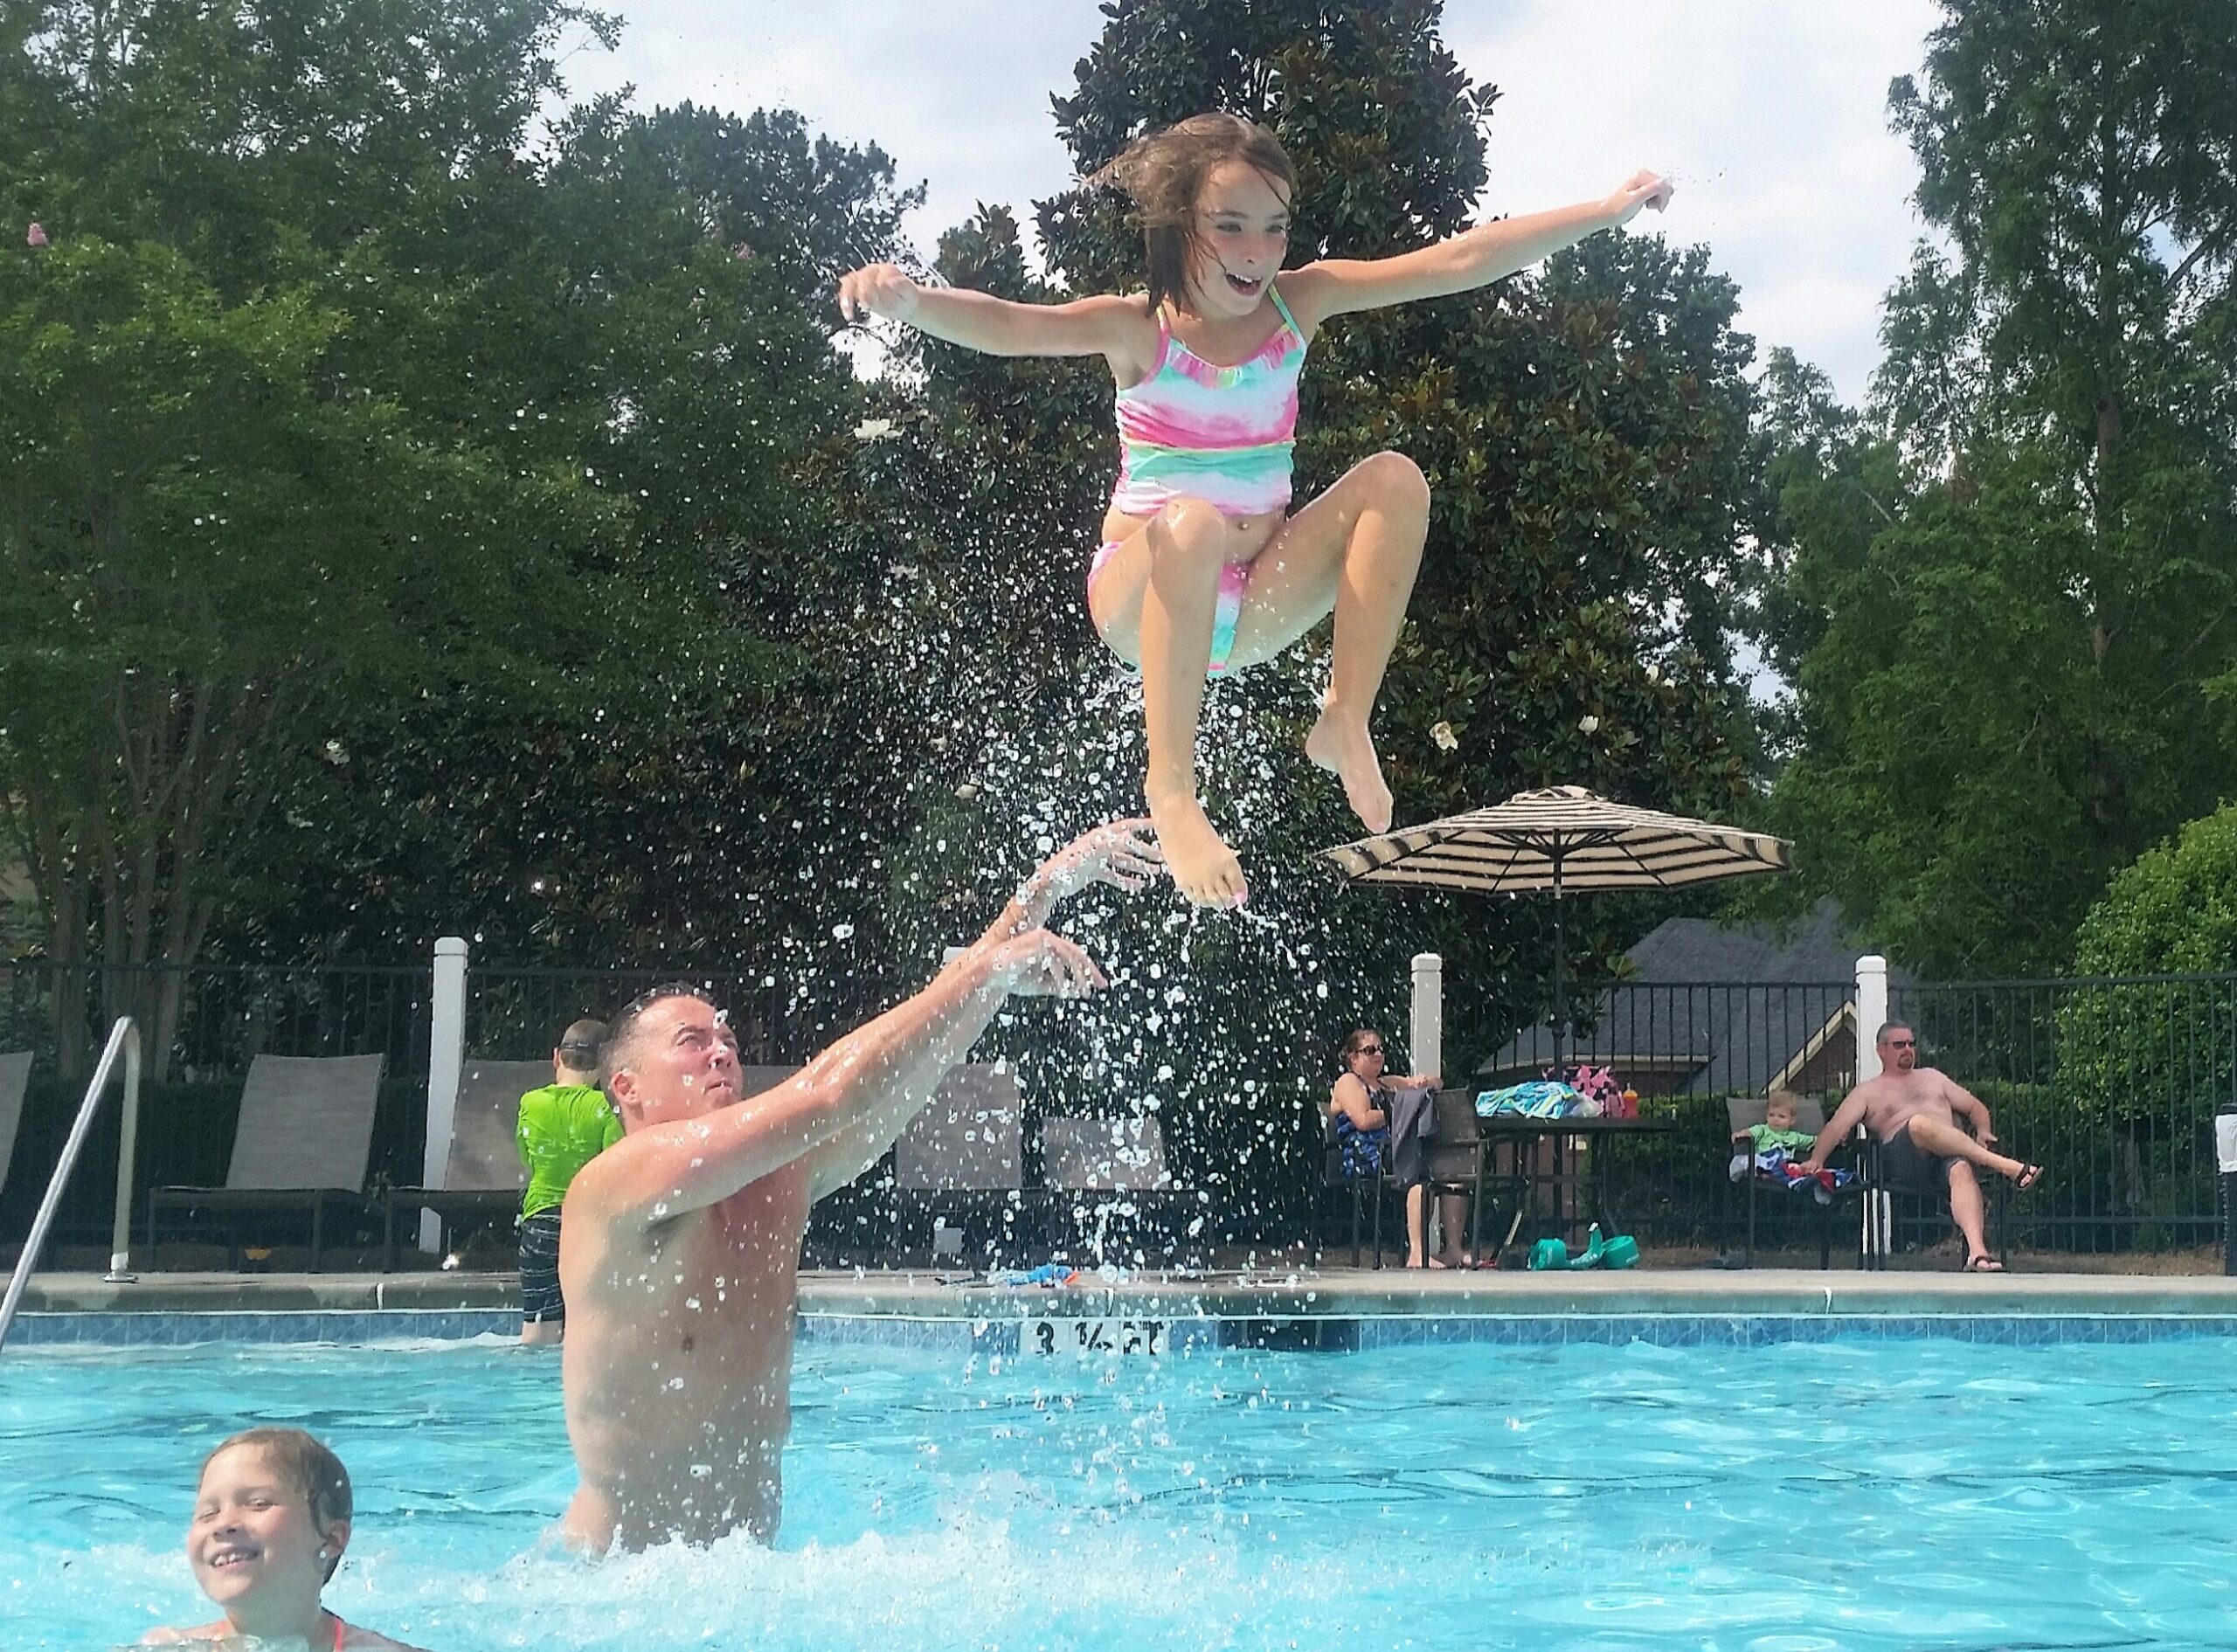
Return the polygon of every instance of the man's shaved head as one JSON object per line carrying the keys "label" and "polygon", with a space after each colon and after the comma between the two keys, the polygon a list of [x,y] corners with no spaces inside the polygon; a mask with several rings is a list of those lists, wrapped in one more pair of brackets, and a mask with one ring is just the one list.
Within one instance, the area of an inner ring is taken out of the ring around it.
{"label": "man's shaved head", "polygon": [[683,980],[659,984],[635,997],[620,1009],[606,1025],[606,1035],[600,1049],[600,1077],[609,1086],[614,1074],[630,1065],[636,1037],[646,1014],[662,1001],[687,998],[713,1006],[712,996],[698,985]]}

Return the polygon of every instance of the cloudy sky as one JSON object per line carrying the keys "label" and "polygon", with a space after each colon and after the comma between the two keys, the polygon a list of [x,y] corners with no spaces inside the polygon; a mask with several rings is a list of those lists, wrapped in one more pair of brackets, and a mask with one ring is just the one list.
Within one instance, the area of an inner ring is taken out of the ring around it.
{"label": "cloudy sky", "polygon": [[[1916,175],[1906,146],[1887,129],[1884,100],[1890,78],[1915,69],[1938,10],[1931,0],[1446,0],[1444,37],[1472,78],[1502,88],[1492,127],[1486,212],[1523,211],[1600,195],[1642,164],[1674,176],[1679,192],[1665,226],[1673,237],[1708,244],[1715,265],[1740,283],[1743,325],[1764,349],[1782,342],[1828,371],[1845,398],[1861,397],[1876,359],[1878,306],[1920,232],[1908,199]],[[983,201],[1026,209],[1070,180],[1048,104],[1101,29],[1096,0],[610,0],[628,19],[620,52],[576,51],[564,70],[578,94],[634,85],[644,104],[691,100],[735,110],[789,106],[835,138],[883,146],[907,181],[929,184],[928,204],[910,227],[924,247]]]}

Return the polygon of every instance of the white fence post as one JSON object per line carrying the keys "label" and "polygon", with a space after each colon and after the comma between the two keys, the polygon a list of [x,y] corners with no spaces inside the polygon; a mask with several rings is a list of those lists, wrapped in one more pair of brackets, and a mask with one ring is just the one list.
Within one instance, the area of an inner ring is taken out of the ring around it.
{"label": "white fence post", "polygon": [[[1887,958],[1878,954],[1859,957],[1856,965],[1855,1079],[1859,1084],[1880,1075],[1880,1064],[1876,1047],[1876,1034],[1889,1015]],[[1885,1258],[1892,1249],[1892,1197],[1885,1189],[1869,1189],[1863,1200],[1861,1248],[1868,1258]]]}
{"label": "white fence post", "polygon": [[1411,961],[1412,987],[1409,1055],[1410,1072],[1443,1075],[1442,1046],[1442,960],[1439,955],[1426,952],[1414,956]]}
{"label": "white fence post", "polygon": [[1860,1083],[1880,1075],[1880,1066],[1874,1042],[1879,1027],[1888,1019],[1887,960],[1880,955],[1867,955],[1859,957],[1856,964],[1856,1081]]}
{"label": "white fence post", "polygon": [[[445,1185],[458,1093],[462,1074],[465,1033],[465,997],[468,949],[462,937],[442,937],[436,941],[433,963],[426,1143],[423,1156],[422,1185],[434,1189]],[[421,1214],[419,1249],[432,1255],[440,1246],[440,1222],[432,1212]]]}

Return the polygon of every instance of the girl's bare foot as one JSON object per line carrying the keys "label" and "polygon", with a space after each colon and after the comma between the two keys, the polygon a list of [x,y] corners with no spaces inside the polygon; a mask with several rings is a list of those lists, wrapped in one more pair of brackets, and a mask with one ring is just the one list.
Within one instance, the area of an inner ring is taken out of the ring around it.
{"label": "girl's bare foot", "polygon": [[1153,791],[1148,795],[1149,812],[1173,881],[1187,899],[1195,905],[1227,908],[1241,905],[1248,895],[1238,858],[1215,831],[1196,798],[1190,792],[1162,793]]}
{"label": "girl's bare foot", "polygon": [[1384,779],[1364,719],[1339,714],[1333,707],[1325,709],[1304,743],[1306,756],[1316,765],[1337,774],[1343,785],[1348,804],[1371,834],[1389,831],[1393,813],[1393,798]]}

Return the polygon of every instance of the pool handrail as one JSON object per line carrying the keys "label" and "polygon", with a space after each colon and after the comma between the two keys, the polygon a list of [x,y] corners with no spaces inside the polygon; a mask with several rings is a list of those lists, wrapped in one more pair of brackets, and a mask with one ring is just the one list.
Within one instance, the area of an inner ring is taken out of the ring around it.
{"label": "pool handrail", "polygon": [[114,1025],[0,1303],[0,1349],[4,1349],[6,1339],[59,1207],[62,1195],[108,1082],[121,1057],[124,1067],[124,1109],[120,1140],[118,1179],[110,1271],[105,1277],[112,1282],[130,1282],[134,1276],[128,1273],[131,1188],[142,1071],[142,1040],[138,1027],[130,1017],[120,1017]]}

